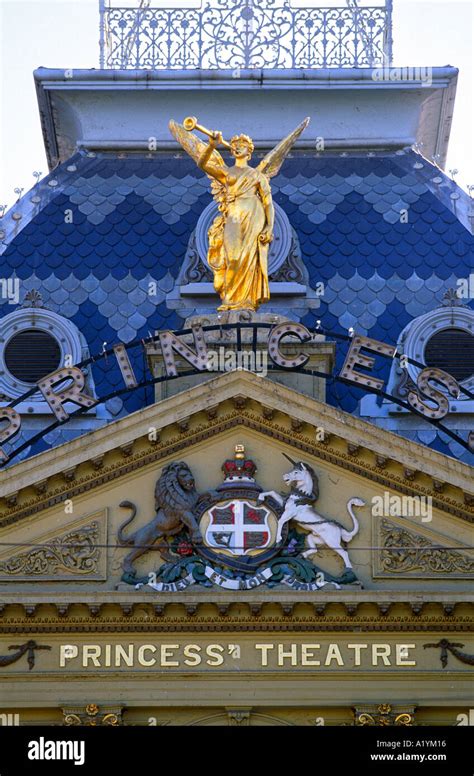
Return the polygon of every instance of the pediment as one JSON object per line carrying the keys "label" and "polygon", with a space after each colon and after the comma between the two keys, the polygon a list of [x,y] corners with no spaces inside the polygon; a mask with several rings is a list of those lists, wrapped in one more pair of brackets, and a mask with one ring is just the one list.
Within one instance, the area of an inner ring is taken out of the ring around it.
{"label": "pediment", "polygon": [[[223,483],[222,463],[234,458],[236,445],[244,446],[245,458],[257,465],[254,481],[265,491],[290,494],[282,478],[292,467],[287,458],[305,462],[317,474],[318,498],[309,505],[329,527],[339,525],[343,532],[325,536],[343,551],[329,550],[324,542],[311,546],[304,523],[294,519],[286,524],[286,540],[292,542],[285,572],[280,575],[288,591],[290,575],[295,571],[293,589],[307,592],[339,589],[385,591],[443,585],[443,590],[463,590],[474,569],[469,551],[472,515],[471,470],[468,466],[410,442],[278,384],[241,372],[233,372],[160,402],[72,442],[8,468],[1,487],[2,505],[0,541],[16,545],[0,553],[0,586],[4,591],[20,581],[25,590],[43,581],[62,590],[90,587],[91,591],[134,590],[131,578],[124,582],[124,560],[131,549],[122,542],[155,519],[155,486],[167,465],[182,460],[192,473],[198,494],[214,493]],[[251,519],[262,525],[240,536],[258,546],[242,553],[252,557],[260,552],[261,536],[267,534],[269,564],[280,512],[271,500],[259,504],[249,488],[239,495],[225,491],[222,498],[211,500],[201,527],[214,542],[237,541],[229,528],[222,529],[226,510],[210,515],[211,507],[223,508],[235,497],[242,506],[241,524]],[[60,545],[75,531],[87,532],[93,524],[103,547],[90,572],[64,570],[30,574],[34,557],[26,543]],[[156,590],[145,586],[141,592],[184,590],[187,586],[163,588],[160,568],[166,561],[156,547],[131,563],[139,581],[158,571]],[[302,555],[305,562],[323,570],[323,584],[317,584],[293,559]],[[449,562],[427,565],[430,548],[449,548]],[[202,577],[189,583],[192,592],[219,581]],[[186,547],[174,543],[172,557],[186,565]],[[278,576],[254,584],[268,591],[268,580],[278,588]],[[355,579],[347,572],[344,550],[348,553]],[[189,578],[189,573],[173,574],[170,581]],[[137,513],[119,535],[120,526],[132,516],[132,507]],[[248,561],[257,574],[266,565]],[[213,519],[221,528],[213,533],[209,527]],[[206,567],[217,565],[211,551]],[[15,564],[28,570],[23,574],[14,571]],[[138,535],[138,541],[150,542],[150,536]],[[352,514],[360,525],[353,536],[354,524]],[[394,537],[402,542],[401,548],[394,545]],[[183,533],[176,533],[183,545]]]}

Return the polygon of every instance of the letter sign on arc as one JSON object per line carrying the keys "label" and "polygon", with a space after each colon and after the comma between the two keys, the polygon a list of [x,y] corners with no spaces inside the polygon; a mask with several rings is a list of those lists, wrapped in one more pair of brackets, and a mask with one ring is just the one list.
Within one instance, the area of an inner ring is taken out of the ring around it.
{"label": "letter sign on arc", "polygon": [[[439,425],[439,421],[449,412],[449,401],[444,393],[433,387],[432,383],[439,383],[454,398],[469,396],[469,392],[449,374],[437,368],[424,368],[418,374],[416,390],[411,389],[406,400],[397,395],[384,394],[385,381],[372,373],[376,358],[363,354],[363,349],[390,360],[395,358],[397,350],[394,346],[357,334],[350,339],[350,345],[341,372],[310,372],[320,377],[349,382],[390,399],[406,409],[420,414],[469,451],[474,453],[474,429],[469,432],[466,439],[454,428]],[[216,326],[204,327],[195,323],[191,328],[195,348],[190,345],[190,330],[164,331],[140,343],[118,344],[87,361],[96,361],[112,353],[119,368],[126,390],[132,390],[161,381],[180,377],[179,363],[175,359],[175,353],[181,362],[186,362],[198,373],[214,371],[212,351],[208,350],[205,334],[209,331],[214,337]],[[91,409],[106,399],[89,395],[83,390],[87,379],[79,366],[62,367],[41,379],[36,387],[50,406],[56,419],[33,436],[34,441],[46,435],[57,425],[57,421],[66,422],[70,416],[64,405],[74,402],[79,408],[72,415]],[[267,345],[270,358],[276,368],[286,370],[304,370],[311,357],[306,353],[298,351],[298,343],[319,342],[318,330],[312,332],[302,324],[290,321],[285,321],[270,328]],[[128,353],[130,348],[141,347],[149,354],[160,343],[166,373],[158,378],[147,375],[138,383]],[[0,409],[0,445],[14,438],[21,431],[21,417],[14,407],[25,402],[31,390]],[[0,468],[30,445],[30,439],[19,443],[17,448],[8,452],[0,447]],[[268,324],[232,324],[237,333],[236,341],[240,342],[249,325],[254,328],[253,337],[258,342],[257,332],[262,325],[268,333]],[[231,356],[235,362],[229,369],[239,368],[238,354],[230,350],[225,356]],[[106,395],[108,399],[123,393],[124,389],[119,387],[111,394]],[[255,358],[266,354],[256,347]],[[222,370],[219,356],[218,372]],[[323,336],[331,336],[331,332],[325,332]],[[400,356],[400,365],[406,356]]]}

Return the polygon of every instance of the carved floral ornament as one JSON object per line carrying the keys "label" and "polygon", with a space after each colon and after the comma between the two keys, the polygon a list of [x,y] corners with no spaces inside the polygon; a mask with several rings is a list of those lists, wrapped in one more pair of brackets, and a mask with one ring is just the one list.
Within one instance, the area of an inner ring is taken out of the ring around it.
{"label": "carved floral ornament", "polygon": [[393,709],[391,705],[387,703],[382,703],[375,709],[360,710],[356,709],[354,713],[354,724],[357,726],[378,726],[382,727],[391,726],[412,726],[416,723],[413,711],[397,711]]}
{"label": "carved floral ornament", "polygon": [[[56,419],[52,426],[59,420],[64,423],[71,417],[64,405],[71,402],[79,407],[73,415],[90,409],[101,403],[101,397],[93,398],[85,392],[86,376],[82,369],[94,361],[111,356],[117,360],[126,389],[131,390],[177,378],[184,373],[179,373],[176,357],[190,365],[191,372],[185,374],[215,371],[206,342],[206,331],[236,329],[238,343],[243,330],[268,330],[268,354],[273,365],[272,369],[298,371],[320,377],[326,377],[355,385],[389,399],[428,420],[469,451],[474,451],[474,431],[465,439],[440,422],[449,413],[449,402],[446,393],[456,398],[462,394],[474,397],[447,373],[437,368],[424,368],[424,364],[416,364],[422,368],[417,378],[417,384],[408,393],[406,400],[384,392],[384,381],[371,374],[376,359],[365,352],[384,358],[402,358],[396,347],[361,335],[347,336],[326,331],[319,327],[312,331],[301,324],[288,321],[277,324],[252,322],[244,323],[228,323],[224,320],[215,325],[203,327],[198,324],[178,332],[166,331],[140,341],[124,344],[120,343],[75,366],[61,368],[41,379],[36,387],[49,405]],[[301,343],[319,342],[323,334],[350,343],[342,369],[339,374],[304,371],[310,357],[305,353],[286,355],[281,350],[282,341],[288,337],[296,338]],[[147,376],[139,383],[136,377],[128,352],[138,348],[137,363],[144,348],[154,347],[157,342],[161,347],[165,372],[162,377]],[[6,424],[0,432],[0,444],[11,441],[21,430],[21,416],[15,408],[20,399],[0,409],[0,420]],[[4,465],[52,429],[48,426],[10,452],[0,447],[0,465]],[[118,387],[116,392],[123,392],[123,388]],[[359,371],[362,366],[366,372]]]}
{"label": "carved floral ornament", "polygon": [[381,571],[391,574],[427,574],[431,576],[458,575],[474,575],[474,561],[465,553],[460,550],[447,549],[440,547],[424,536],[397,525],[386,519],[382,519],[380,527],[380,538],[382,548],[379,553],[379,562]]}
{"label": "carved floral ornament", "polygon": [[82,709],[77,709],[71,710],[67,709],[63,709],[63,725],[68,726],[85,726],[89,727],[104,726],[119,726],[123,724],[122,719],[121,710],[113,712],[104,710],[94,703],[89,703]]}
{"label": "carved floral ornament", "polygon": [[35,577],[54,576],[58,574],[85,576],[97,573],[101,551],[97,545],[100,541],[100,531],[98,522],[93,522],[89,525],[70,531],[43,544],[36,546],[32,549],[12,556],[0,563],[0,576],[20,576]]}
{"label": "carved floral ornament", "polygon": [[46,532],[39,533],[42,523],[32,525],[28,535],[20,542],[1,547],[2,551],[0,562],[0,581],[7,582],[30,581],[34,582],[55,581],[89,581],[104,580],[107,575],[107,554],[105,548],[107,544],[107,526],[108,514],[107,509],[99,509],[94,512],[61,526],[62,530],[53,532],[50,526],[46,526]]}

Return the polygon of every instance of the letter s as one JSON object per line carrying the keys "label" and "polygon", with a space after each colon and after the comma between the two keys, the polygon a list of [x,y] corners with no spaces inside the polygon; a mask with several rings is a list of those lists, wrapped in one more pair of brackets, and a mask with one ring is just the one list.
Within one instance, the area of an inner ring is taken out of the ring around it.
{"label": "letter s", "polygon": [[224,659],[221,652],[224,652],[224,648],[218,644],[211,644],[206,647],[206,653],[209,657],[214,659],[212,660],[206,660],[207,664],[211,666],[219,666],[224,663]]}

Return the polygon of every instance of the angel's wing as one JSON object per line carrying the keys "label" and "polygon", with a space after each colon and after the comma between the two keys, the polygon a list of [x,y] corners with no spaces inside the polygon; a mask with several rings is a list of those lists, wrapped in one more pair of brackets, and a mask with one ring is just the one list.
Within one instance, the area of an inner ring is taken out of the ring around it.
{"label": "angel's wing", "polygon": [[[184,126],[173,120],[169,120],[169,126],[170,132],[182,147],[193,159],[197,164],[208,145],[199,139],[197,135],[186,130]],[[215,200],[218,204],[222,203],[224,192],[224,186],[211,174],[205,171],[211,181],[211,190]],[[213,167],[218,171],[222,168],[226,167],[224,160],[220,153],[215,148],[206,164],[207,169],[212,170]]]}
{"label": "angel's wing", "polygon": [[278,174],[283,162],[297,138],[301,135],[310,122],[310,118],[306,117],[301,124],[271,150],[258,165],[257,169],[269,178],[273,177]]}

